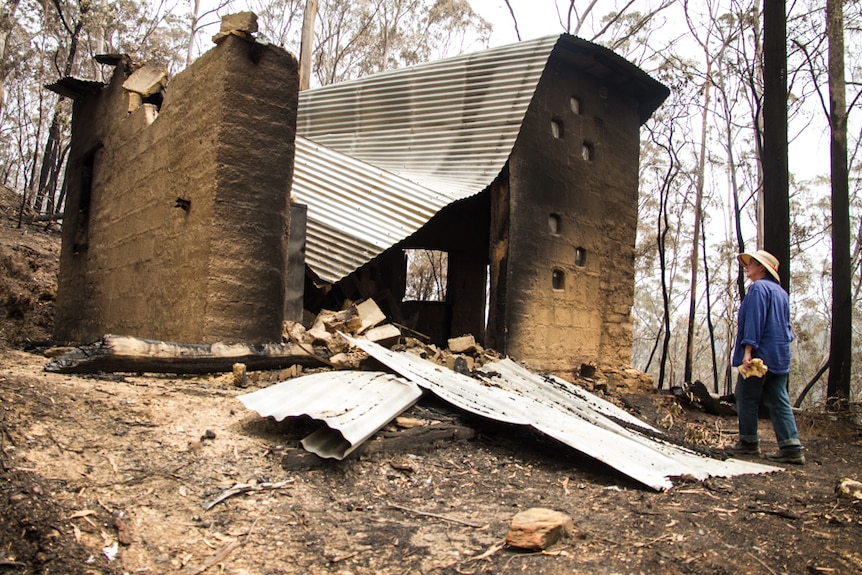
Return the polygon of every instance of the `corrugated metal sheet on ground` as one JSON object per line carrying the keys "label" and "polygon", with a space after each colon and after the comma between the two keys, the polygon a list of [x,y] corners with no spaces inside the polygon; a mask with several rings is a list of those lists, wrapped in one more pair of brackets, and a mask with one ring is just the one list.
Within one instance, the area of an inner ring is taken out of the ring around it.
{"label": "corrugated metal sheet on ground", "polygon": [[272,417],[279,421],[287,417],[306,415],[327,424],[301,441],[305,449],[322,457],[342,459],[351,453],[354,449],[418,400],[423,392],[415,383],[387,373],[363,371],[333,371],[318,373],[292,379],[237,397],[245,406],[265,417]]}
{"label": "corrugated metal sheet on ground", "polygon": [[702,479],[710,477],[773,472],[781,468],[736,459],[718,460],[654,436],[638,432],[634,427],[651,430],[649,426],[609,403],[559,378],[535,375],[509,360],[484,365],[482,380],[463,375],[408,353],[397,353],[370,342],[348,338],[351,342],[394,371],[466,411],[503,422],[530,426],[614,468],[635,480],[659,491],[673,487],[672,478],[686,476]]}

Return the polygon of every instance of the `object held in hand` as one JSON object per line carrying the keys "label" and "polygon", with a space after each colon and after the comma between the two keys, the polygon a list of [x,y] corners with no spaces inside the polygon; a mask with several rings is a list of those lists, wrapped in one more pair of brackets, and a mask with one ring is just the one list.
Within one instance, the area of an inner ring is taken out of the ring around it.
{"label": "object held in hand", "polygon": [[762,377],[768,372],[768,368],[759,357],[751,360],[750,368],[745,368],[743,364],[738,367],[738,370],[744,379],[746,379],[752,376],[758,377]]}

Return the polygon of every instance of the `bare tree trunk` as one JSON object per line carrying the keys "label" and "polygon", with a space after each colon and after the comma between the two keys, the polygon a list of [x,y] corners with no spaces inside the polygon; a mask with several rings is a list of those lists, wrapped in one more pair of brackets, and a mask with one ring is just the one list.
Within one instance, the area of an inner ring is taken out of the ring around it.
{"label": "bare tree trunk", "polygon": [[700,153],[696,183],[694,213],[694,223],[692,247],[690,258],[691,275],[690,292],[690,303],[688,320],[684,374],[684,382],[692,383],[694,335],[696,320],[697,294],[697,285],[699,266],[699,256],[700,246],[697,238],[701,235],[702,219],[702,207],[705,171],[706,154],[707,154],[706,146],[708,115],[710,111],[710,91],[711,85],[710,74],[712,66],[712,59],[707,56],[707,63],[706,78],[703,89],[704,98],[701,121],[701,130]]}
{"label": "bare tree trunk", "polygon": [[829,115],[831,139],[832,256],[832,327],[830,349],[830,364],[827,389],[827,398],[829,402],[846,409],[850,393],[852,322],[849,212],[849,186],[847,156],[847,111],[845,93],[843,1],[839,0],[827,0],[826,6],[828,50],[830,105]]}
{"label": "bare tree trunk", "polygon": [[311,65],[314,37],[314,24],[317,12],[317,0],[306,0],[305,10],[303,16],[303,21],[301,35],[300,57],[299,68],[299,90],[305,90],[310,87]]}
{"label": "bare tree trunk", "polygon": [[190,27],[186,61],[186,66],[189,66],[193,60],[195,38],[197,33],[199,20],[200,0],[193,0],[193,4],[192,19]]}
{"label": "bare tree trunk", "polygon": [[706,308],[705,312],[707,324],[710,345],[713,376],[713,391],[718,394],[719,388],[719,381],[715,348],[715,328],[712,319],[712,314],[710,280],[709,268],[708,261],[706,257],[706,237],[705,230],[701,226],[701,242],[704,255],[704,276],[705,288]]}
{"label": "bare tree trunk", "polygon": [[[657,219],[656,241],[659,258],[662,290],[663,322],[664,326],[663,331],[657,388],[663,389],[666,374],[671,331],[670,289],[667,279],[667,262],[666,247],[667,237],[670,227],[668,220],[668,206],[671,184],[676,167],[672,149],[656,140],[656,134],[652,132],[651,137],[655,144],[666,151],[668,155],[668,167],[665,173],[659,192],[659,213]],[[670,125],[669,133],[664,136],[672,143],[674,126]]]}
{"label": "bare tree trunk", "polygon": [[6,63],[6,48],[8,37],[15,25],[15,13],[21,0],[6,0],[0,10],[0,115],[2,115],[4,104],[5,93]]}
{"label": "bare tree trunk", "polygon": [[45,206],[47,197],[56,191],[51,186],[56,184],[57,179],[59,151],[61,139],[61,113],[59,109],[62,101],[62,96],[57,103],[49,130],[42,161],[38,185],[32,204],[33,209],[38,213],[42,213]]}

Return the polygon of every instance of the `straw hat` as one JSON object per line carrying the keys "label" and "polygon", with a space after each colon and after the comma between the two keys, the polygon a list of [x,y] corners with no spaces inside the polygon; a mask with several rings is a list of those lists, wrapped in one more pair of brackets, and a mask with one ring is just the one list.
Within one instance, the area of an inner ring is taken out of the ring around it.
{"label": "straw hat", "polygon": [[778,259],[768,252],[764,250],[758,250],[753,253],[742,253],[737,256],[738,261],[744,266],[747,266],[750,262],[753,259],[762,265],[773,278],[780,283],[780,278],[778,273],[779,263]]}

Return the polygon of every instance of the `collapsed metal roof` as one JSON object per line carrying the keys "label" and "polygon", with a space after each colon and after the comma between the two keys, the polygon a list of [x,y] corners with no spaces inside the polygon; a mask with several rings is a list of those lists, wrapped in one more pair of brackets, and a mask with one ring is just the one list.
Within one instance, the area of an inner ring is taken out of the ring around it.
{"label": "collapsed metal roof", "polygon": [[287,417],[307,415],[326,424],[301,441],[305,449],[322,457],[341,460],[395,417],[414,404],[422,394],[421,389],[408,380],[387,373],[375,372],[336,371],[332,372],[322,372],[288,380],[238,397],[245,407],[255,411],[264,417],[274,417],[278,422]]}
{"label": "collapsed metal roof", "polygon": [[471,378],[407,352],[394,352],[372,342],[347,337],[350,342],[402,376],[398,378],[381,372],[349,371],[324,372],[290,380],[239,397],[245,406],[265,417],[271,416],[279,420],[289,416],[307,415],[327,424],[302,441],[304,447],[320,456],[342,459],[397,415],[415,403],[419,396],[418,385],[463,410],[501,422],[529,426],[615,469],[650,488],[662,490],[673,487],[672,478],[686,476],[702,479],[710,477],[773,472],[781,468],[735,459],[714,459],[663,438],[661,432],[616,406],[559,377],[535,375],[509,359],[487,364]]}
{"label": "collapsed metal roof", "polygon": [[300,92],[297,125],[296,165],[292,193],[297,201],[308,205],[308,265],[322,280],[337,281],[391,246],[411,235],[447,204],[476,194],[487,188],[504,168],[521,128],[521,124],[551,54],[619,89],[634,94],[641,103],[641,118],[644,122],[667,95],[667,89],[629,62],[603,47],[566,34],[533,40],[402,69],[393,70],[355,80]]}
{"label": "collapsed metal roof", "polygon": [[613,405],[560,378],[535,375],[509,359],[485,365],[478,374],[481,379],[465,376],[409,353],[396,353],[372,342],[347,337],[349,341],[394,371],[461,409],[499,421],[529,426],[614,468],[635,480],[656,490],[671,489],[673,477],[691,476],[701,480],[713,476],[729,476],[780,471],[777,467],[734,459],[720,460],[709,457],[656,436],[656,430]]}

